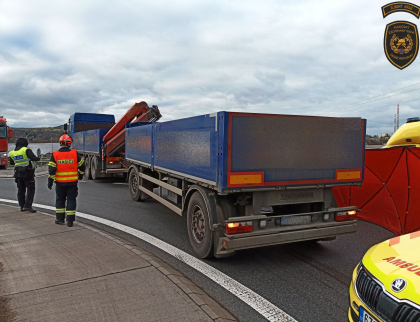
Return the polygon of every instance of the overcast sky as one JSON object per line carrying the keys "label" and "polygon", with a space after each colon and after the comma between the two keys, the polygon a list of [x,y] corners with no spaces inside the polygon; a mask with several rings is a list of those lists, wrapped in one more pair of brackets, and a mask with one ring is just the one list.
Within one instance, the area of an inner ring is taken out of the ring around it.
{"label": "overcast sky", "polygon": [[0,5],[0,115],[4,115],[12,127],[49,127],[65,123],[73,112],[89,112],[114,114],[118,120],[133,103],[144,100],[150,105],[158,105],[165,121],[224,110],[229,111],[316,115],[344,117],[362,117],[367,119],[368,135],[394,131],[394,117],[399,103],[400,109],[400,125],[404,123],[407,117],[420,116],[420,56],[406,69],[400,70],[390,64],[384,54],[383,41],[385,28],[388,23],[399,20],[406,20],[417,25],[420,21],[409,13],[394,13],[383,19],[381,8],[388,1],[322,1],[242,0],[238,1],[198,0],[149,1],[131,0],[106,1],[92,0],[45,0],[31,1],[1,0]]}

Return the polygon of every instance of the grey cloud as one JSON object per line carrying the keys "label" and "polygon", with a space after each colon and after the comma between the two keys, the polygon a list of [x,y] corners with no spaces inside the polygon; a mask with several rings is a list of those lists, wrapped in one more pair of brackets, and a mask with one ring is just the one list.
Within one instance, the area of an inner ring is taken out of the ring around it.
{"label": "grey cloud", "polygon": [[[380,6],[360,0],[353,2],[322,1],[317,3],[306,1],[295,3],[275,0],[257,4],[247,0],[239,2],[213,1],[124,1],[104,3],[97,0],[91,0],[70,4],[64,1],[41,0],[44,9],[20,6],[19,2],[12,2],[14,19],[0,21],[0,26],[5,36],[0,36],[0,108],[7,111],[15,124],[31,124],[31,120],[25,117],[34,111],[44,111],[46,115],[38,118],[39,126],[53,126],[60,124],[76,111],[97,112],[112,111],[121,116],[133,101],[145,100],[160,107],[163,121],[223,110],[255,112],[347,116],[359,116],[367,118],[369,131],[388,132],[392,130],[394,107],[373,109],[382,105],[396,104],[397,100],[386,100],[353,108],[341,108],[356,102],[417,82],[418,68],[416,62],[401,72],[387,62],[382,49],[383,31],[386,24],[380,14]],[[402,96],[401,100],[413,99],[415,94]],[[11,7],[0,4],[2,12]],[[26,38],[29,29],[34,36]]]}

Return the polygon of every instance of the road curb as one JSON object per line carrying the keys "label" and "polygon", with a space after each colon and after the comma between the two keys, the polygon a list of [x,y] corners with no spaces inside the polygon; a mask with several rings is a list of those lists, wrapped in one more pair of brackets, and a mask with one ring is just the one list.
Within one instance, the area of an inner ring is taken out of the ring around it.
{"label": "road curb", "polygon": [[83,227],[99,234],[126,248],[127,249],[140,256],[163,274],[183,292],[195,302],[213,321],[220,322],[227,322],[238,321],[230,313],[195,284],[189,280],[181,273],[173,268],[165,262],[161,260],[157,257],[141,248],[121,238],[93,227],[88,224],[79,222],[79,225]]}
{"label": "road curb", "polygon": [[[14,168],[10,168],[6,169],[0,170],[0,178],[13,178],[14,172]],[[38,177],[48,175],[48,169],[41,169],[38,171],[37,172],[38,168],[35,171],[35,177]]]}

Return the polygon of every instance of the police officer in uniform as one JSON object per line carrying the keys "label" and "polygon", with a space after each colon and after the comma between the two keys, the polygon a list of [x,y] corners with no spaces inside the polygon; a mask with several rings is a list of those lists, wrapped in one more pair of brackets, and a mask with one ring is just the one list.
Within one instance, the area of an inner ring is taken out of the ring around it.
{"label": "police officer in uniform", "polygon": [[38,212],[31,207],[34,199],[35,189],[35,164],[31,161],[40,161],[39,157],[35,156],[31,149],[28,148],[28,140],[25,138],[18,138],[16,142],[16,146],[14,150],[9,152],[9,163],[15,166],[14,173],[14,177],[17,184],[18,191],[17,196],[19,205],[22,211],[28,211],[32,213]]}
{"label": "police officer in uniform", "polygon": [[70,146],[73,141],[69,135],[65,134],[59,138],[60,148],[58,151],[54,151],[49,162],[49,168],[48,187],[51,191],[54,180],[56,184],[56,224],[64,224],[64,219],[66,218],[68,227],[72,227],[75,219],[76,207],[76,198],[78,194],[78,178],[83,176],[85,169],[84,161],[78,154],[76,149],[70,149]]}

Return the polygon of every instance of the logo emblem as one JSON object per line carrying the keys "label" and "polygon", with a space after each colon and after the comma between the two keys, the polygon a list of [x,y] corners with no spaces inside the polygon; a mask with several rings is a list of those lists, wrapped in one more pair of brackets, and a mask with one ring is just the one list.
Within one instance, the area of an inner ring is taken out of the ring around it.
{"label": "logo emblem", "polygon": [[391,289],[395,292],[397,293],[400,292],[405,289],[405,288],[407,284],[406,280],[401,278],[397,278],[399,279],[395,279],[391,284]]}
{"label": "logo emblem", "polygon": [[406,21],[397,21],[388,24],[385,29],[384,42],[384,48],[386,56],[391,63],[398,68],[402,69],[410,65],[415,59],[418,53],[419,40],[418,35],[418,31],[416,25]]}
{"label": "logo emblem", "polygon": [[382,7],[383,18],[384,18],[389,15],[396,12],[405,12],[409,13],[413,15],[418,19],[419,19],[420,13],[420,7],[414,4],[403,1],[400,1],[396,2],[390,3]]}

